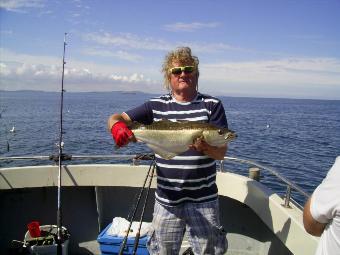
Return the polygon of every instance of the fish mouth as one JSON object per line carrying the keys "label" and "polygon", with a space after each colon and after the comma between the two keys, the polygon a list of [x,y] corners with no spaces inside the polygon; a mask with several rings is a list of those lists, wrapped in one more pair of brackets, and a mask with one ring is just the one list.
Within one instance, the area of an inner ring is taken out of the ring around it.
{"label": "fish mouth", "polygon": [[228,133],[224,139],[225,140],[233,139],[237,138],[237,134],[234,132],[230,132],[229,135]]}

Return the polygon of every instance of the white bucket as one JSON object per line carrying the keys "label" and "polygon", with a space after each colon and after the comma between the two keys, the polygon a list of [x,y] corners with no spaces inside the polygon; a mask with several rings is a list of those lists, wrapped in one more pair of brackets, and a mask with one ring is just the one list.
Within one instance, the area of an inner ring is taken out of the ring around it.
{"label": "white bucket", "polygon": [[[35,245],[28,245],[28,249],[31,254],[42,255],[53,255],[57,254],[57,245],[54,241],[53,244]],[[54,235],[57,235],[57,226],[55,225],[44,225],[40,226],[40,231],[45,231],[49,232]],[[62,255],[66,255],[68,254],[68,250],[69,238],[62,243]],[[28,230],[25,235],[24,241],[26,244],[28,240],[32,239]],[[66,234],[67,230],[65,227],[62,227],[62,232]]]}

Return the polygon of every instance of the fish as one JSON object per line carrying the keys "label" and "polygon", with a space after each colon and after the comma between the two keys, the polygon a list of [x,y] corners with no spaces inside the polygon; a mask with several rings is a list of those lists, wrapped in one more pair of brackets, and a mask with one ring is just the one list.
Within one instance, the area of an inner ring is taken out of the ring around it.
{"label": "fish", "polygon": [[139,142],[143,142],[158,155],[166,159],[170,159],[188,150],[190,145],[194,143],[198,138],[202,139],[210,145],[219,147],[224,145],[237,137],[235,132],[226,128],[220,128],[208,123],[193,121],[179,121],[175,122],[167,120],[161,120],[148,125],[142,124],[134,121],[129,127],[133,133],[138,143]]}

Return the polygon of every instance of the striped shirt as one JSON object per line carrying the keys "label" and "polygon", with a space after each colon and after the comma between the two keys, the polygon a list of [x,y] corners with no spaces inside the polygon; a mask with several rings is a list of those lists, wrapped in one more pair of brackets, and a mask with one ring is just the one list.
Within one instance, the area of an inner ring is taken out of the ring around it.
{"label": "striped shirt", "polygon": [[[194,150],[188,149],[189,150],[169,160],[165,159],[156,154],[157,174],[157,181],[156,200],[163,205],[174,206],[186,202],[207,202],[217,199],[216,172],[216,165],[215,160],[201,153]],[[130,120],[146,124],[150,124],[155,121],[166,119],[173,121],[181,120],[206,122],[222,128],[228,126],[224,108],[220,100],[211,96],[198,93],[197,97],[192,102],[178,102],[169,94],[154,98],[135,108],[124,112],[132,119]]]}

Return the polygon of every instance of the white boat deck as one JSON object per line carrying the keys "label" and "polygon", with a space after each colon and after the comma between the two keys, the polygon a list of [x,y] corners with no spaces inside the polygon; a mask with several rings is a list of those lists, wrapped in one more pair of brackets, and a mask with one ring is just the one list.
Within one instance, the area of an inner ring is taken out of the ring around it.
{"label": "white boat deck", "polygon": [[[219,172],[217,178],[220,196],[221,220],[227,232],[229,247],[227,254],[301,254],[305,255],[314,254],[318,239],[306,233],[302,223],[302,212],[292,204],[290,208],[282,207],[283,200],[276,194],[265,188],[262,184],[248,178],[231,173],[223,173]],[[145,177],[149,166],[112,165],[108,164],[104,165],[66,165],[63,170],[62,185],[63,225],[67,227],[71,234],[69,249],[70,254],[100,254],[98,244],[96,240],[99,232],[112,221],[113,217],[126,217],[137,192]],[[6,248],[11,239],[22,240],[26,229],[26,224],[33,220],[38,220],[43,224],[55,224],[56,220],[57,177],[58,171],[56,166],[39,166],[37,167],[5,168],[0,169],[0,199],[2,203],[0,222],[0,254],[6,254]],[[153,207],[152,202],[147,206],[145,221],[151,221]],[[154,196],[150,196],[150,201],[154,200]]]}

